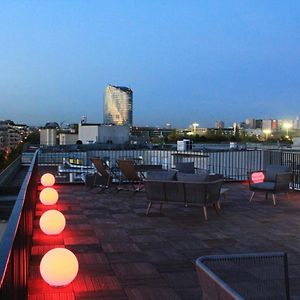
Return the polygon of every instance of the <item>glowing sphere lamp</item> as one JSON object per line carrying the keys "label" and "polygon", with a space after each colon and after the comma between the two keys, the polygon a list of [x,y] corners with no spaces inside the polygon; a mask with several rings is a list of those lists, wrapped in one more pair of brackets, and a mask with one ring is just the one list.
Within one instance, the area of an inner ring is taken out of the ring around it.
{"label": "glowing sphere lamp", "polygon": [[41,178],[41,184],[45,187],[50,187],[54,185],[55,183],[55,178],[52,174],[48,173],[44,174]]}
{"label": "glowing sphere lamp", "polygon": [[54,248],[46,253],[43,257],[40,264],[40,272],[42,277],[49,285],[58,287],[61,286],[65,286],[72,282],[75,278],[78,272],[79,266],[78,261],[76,257],[70,250],[63,248]]}
{"label": "glowing sphere lamp", "polygon": [[63,214],[57,210],[49,210],[45,212],[44,212],[40,218],[39,224],[41,229],[45,234],[50,235],[56,235],[60,233],[64,230],[66,223],[66,222],[65,218]]}
{"label": "glowing sphere lamp", "polygon": [[42,204],[47,205],[55,205],[58,200],[58,193],[54,188],[48,187],[46,188],[44,188],[41,192],[39,198],[42,203]]}
{"label": "glowing sphere lamp", "polygon": [[260,183],[264,181],[265,176],[263,172],[254,172],[253,174],[252,172],[251,179],[253,182],[254,183]]}

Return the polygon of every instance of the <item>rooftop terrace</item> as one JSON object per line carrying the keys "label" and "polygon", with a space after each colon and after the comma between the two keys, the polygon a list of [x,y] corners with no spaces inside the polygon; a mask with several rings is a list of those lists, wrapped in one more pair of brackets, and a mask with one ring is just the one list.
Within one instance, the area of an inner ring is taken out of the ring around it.
{"label": "rooftop terrace", "polygon": [[[97,189],[87,190],[83,185],[63,185],[57,186],[61,198],[55,207],[66,215],[67,224],[63,234],[51,237],[43,235],[38,225],[39,217],[45,209],[41,204],[37,204],[35,220],[29,277],[29,299],[177,299],[201,299],[201,291],[193,263],[198,256],[214,254],[242,253],[272,251],[284,251],[288,253],[291,295],[293,299],[300,299],[300,241],[299,230],[300,220],[299,216],[300,210],[299,192],[291,191],[289,200],[279,194],[277,198],[277,206],[273,207],[271,199],[265,200],[264,194],[256,195],[253,203],[248,203],[249,192],[245,183],[226,183],[229,190],[227,197],[222,203],[221,215],[216,215],[212,207],[208,211],[208,221],[204,221],[202,208],[171,205],[165,207],[162,215],[154,206],[149,216],[145,215],[147,204],[145,192],[134,194],[124,191],[117,193],[113,191],[97,194]],[[43,254],[55,246],[65,247],[73,251],[79,260],[79,272],[72,284],[63,288],[52,288],[42,280],[39,271],[39,264]]]}

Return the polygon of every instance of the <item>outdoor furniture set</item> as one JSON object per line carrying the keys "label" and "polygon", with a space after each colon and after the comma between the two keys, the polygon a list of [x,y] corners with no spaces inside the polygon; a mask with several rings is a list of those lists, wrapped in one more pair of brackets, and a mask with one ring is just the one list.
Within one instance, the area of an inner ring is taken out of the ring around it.
{"label": "outdoor furniture set", "polygon": [[[195,263],[196,268],[202,292],[202,299],[222,299],[226,300],[259,299],[290,299],[287,257],[286,253],[274,253],[259,253],[203,256],[198,258]],[[137,165],[131,160],[117,160],[122,175],[135,191],[140,191],[144,186],[149,203],[146,213],[148,215],[153,204],[159,204],[161,212],[164,204],[180,203],[186,206],[193,205],[202,206],[205,220],[207,220],[207,206],[212,205],[218,214],[220,207],[220,195],[224,196],[228,189],[222,188],[223,176],[218,174],[210,175],[207,170],[195,169],[193,163],[179,163],[174,170],[162,170],[161,165],[157,166]],[[249,172],[249,188],[252,193],[250,203],[256,192],[265,192],[267,197],[271,192],[274,206],[276,203],[275,194],[284,193],[288,196],[288,192],[292,178],[291,168],[287,166],[275,165],[270,165],[263,171]],[[102,158],[93,158],[92,162],[97,170],[97,175],[101,180],[94,178],[93,184],[98,184],[102,189],[110,188],[114,174]],[[259,173],[259,182],[253,175]],[[119,190],[123,181],[119,179]]]}
{"label": "outdoor furniture set", "polygon": [[[145,188],[147,198],[149,202],[146,215],[148,215],[153,203],[160,203],[160,211],[165,203],[182,203],[186,206],[193,204],[202,205],[205,219],[207,220],[207,205],[212,204],[217,212],[220,208],[220,196],[227,194],[228,188],[222,188],[223,180],[223,176],[218,174],[214,175],[209,175],[208,171],[203,169],[198,169],[194,167],[194,162],[177,163],[176,169],[166,171],[162,169],[162,165],[148,165],[138,164],[132,159],[121,159],[116,161],[119,169],[118,175],[102,158],[92,158],[91,161],[96,169],[96,173],[87,177],[86,184],[91,187],[96,186],[101,187],[101,191],[110,187],[115,178],[118,182],[118,191],[125,190],[140,191]],[[272,194],[273,204],[276,205],[275,193],[285,193],[287,197],[292,177],[291,169],[289,166],[275,165],[268,165],[264,171],[254,171],[249,173],[249,188],[252,193],[249,201],[251,202],[256,192],[262,192],[266,193],[266,200],[270,192]],[[253,176],[258,173],[261,177],[258,182]],[[128,184],[132,188],[128,189]]]}

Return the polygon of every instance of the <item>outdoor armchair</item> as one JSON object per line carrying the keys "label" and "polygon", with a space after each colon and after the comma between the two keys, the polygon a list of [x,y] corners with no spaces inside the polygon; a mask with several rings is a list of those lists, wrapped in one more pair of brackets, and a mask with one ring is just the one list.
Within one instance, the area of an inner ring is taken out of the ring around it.
{"label": "outdoor armchair", "polygon": [[251,202],[256,192],[262,192],[266,193],[266,199],[269,193],[273,194],[272,195],[273,204],[276,205],[276,201],[275,194],[280,193],[285,193],[288,198],[288,193],[291,181],[292,181],[292,174],[290,166],[272,165],[268,165],[264,171],[259,171],[264,174],[264,178],[262,182],[253,182],[253,173],[258,172],[257,171],[249,173],[249,188],[252,193],[249,201]]}
{"label": "outdoor armchair", "polygon": [[208,300],[222,299],[226,300],[261,299],[290,299],[287,254],[280,252],[271,252],[269,253],[256,253],[242,254],[220,255],[212,255],[199,257],[196,261],[196,268],[202,292],[202,299]]}

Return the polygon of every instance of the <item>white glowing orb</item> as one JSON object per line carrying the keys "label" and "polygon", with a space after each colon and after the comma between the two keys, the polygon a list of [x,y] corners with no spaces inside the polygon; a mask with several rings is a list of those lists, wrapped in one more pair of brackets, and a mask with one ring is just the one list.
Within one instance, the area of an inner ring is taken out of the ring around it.
{"label": "white glowing orb", "polygon": [[49,285],[54,286],[65,286],[72,282],[75,278],[78,272],[79,266],[78,261],[76,257],[70,250],[63,248],[54,248],[46,253],[43,257],[40,264],[40,272],[42,277]]}
{"label": "white glowing orb", "polygon": [[57,210],[49,210],[45,212],[44,212],[40,218],[39,224],[41,229],[45,234],[50,235],[56,235],[60,233],[64,230],[66,223],[66,222],[65,218],[63,214]]}
{"label": "white glowing orb", "polygon": [[47,187],[49,188],[44,188],[41,192],[39,197],[42,204],[47,205],[54,205],[58,200],[58,195],[57,191],[53,188]]}
{"label": "white glowing orb", "polygon": [[55,178],[52,174],[48,173],[44,174],[41,178],[41,184],[45,187],[49,187],[54,185],[55,183]]}

